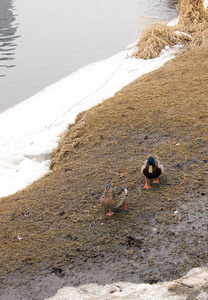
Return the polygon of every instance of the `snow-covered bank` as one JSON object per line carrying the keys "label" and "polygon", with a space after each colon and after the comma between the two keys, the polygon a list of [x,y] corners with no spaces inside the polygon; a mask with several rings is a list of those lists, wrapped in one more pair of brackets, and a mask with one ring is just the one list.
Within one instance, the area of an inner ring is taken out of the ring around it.
{"label": "snow-covered bank", "polygon": [[168,282],[164,282],[151,285],[149,284],[137,284],[125,282],[121,282],[100,286],[96,284],[88,284],[83,286],[77,287],[65,287],[59,290],[56,295],[46,299],[49,300],[78,300],[113,299],[150,300],[184,300],[189,299],[208,300],[208,268],[195,268],[188,272],[187,275],[179,279]]}
{"label": "snow-covered bank", "polygon": [[173,58],[180,46],[172,48],[168,47],[162,51],[160,57],[150,60],[137,59],[127,57],[133,52],[129,48],[109,58],[87,66],[73,73],[67,77],[46,88],[32,97],[6,111],[0,115],[0,125],[1,129],[0,144],[0,184],[1,186],[0,197],[9,195],[25,187],[41,177],[49,171],[50,159],[50,154],[57,145],[59,140],[60,135],[66,128],[68,124],[74,122],[77,114],[92,107],[107,98],[112,96],[124,86],[143,74],[150,72],[160,67],[167,61]]}

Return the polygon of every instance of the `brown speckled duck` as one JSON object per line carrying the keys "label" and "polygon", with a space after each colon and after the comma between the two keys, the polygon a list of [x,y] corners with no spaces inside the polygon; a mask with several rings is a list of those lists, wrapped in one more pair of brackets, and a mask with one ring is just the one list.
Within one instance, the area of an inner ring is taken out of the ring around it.
{"label": "brown speckled duck", "polygon": [[106,184],[105,190],[100,199],[101,206],[110,210],[109,211],[106,215],[111,216],[113,213],[112,209],[117,208],[121,206],[122,209],[126,209],[126,203],[127,189],[126,189],[121,186],[119,186],[115,187],[110,184],[108,184],[107,186]]}
{"label": "brown speckled duck", "polygon": [[142,174],[145,176],[145,184],[144,188],[147,189],[151,188],[150,187],[147,183],[147,179],[154,179],[153,183],[159,183],[159,177],[164,171],[163,165],[161,164],[157,158],[154,159],[151,155],[144,163],[144,164],[141,169]]}

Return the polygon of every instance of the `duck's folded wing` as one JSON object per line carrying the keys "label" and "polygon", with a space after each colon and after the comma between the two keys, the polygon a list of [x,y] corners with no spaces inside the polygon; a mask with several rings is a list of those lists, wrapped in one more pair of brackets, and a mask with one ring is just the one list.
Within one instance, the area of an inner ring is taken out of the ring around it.
{"label": "duck's folded wing", "polygon": [[161,172],[164,173],[164,168],[162,164],[160,162],[158,158],[156,158],[155,161],[156,166],[161,169]]}
{"label": "duck's folded wing", "polygon": [[143,173],[143,170],[146,168],[147,164],[147,160],[145,160],[144,164],[141,168],[141,172]]}

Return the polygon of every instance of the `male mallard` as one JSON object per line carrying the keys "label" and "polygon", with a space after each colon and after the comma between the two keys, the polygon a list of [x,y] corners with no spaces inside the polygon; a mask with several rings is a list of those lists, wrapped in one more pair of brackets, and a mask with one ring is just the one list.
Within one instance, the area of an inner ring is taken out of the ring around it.
{"label": "male mallard", "polygon": [[100,202],[103,207],[109,209],[109,211],[106,215],[110,216],[113,214],[112,209],[120,207],[122,205],[121,209],[126,209],[126,203],[127,189],[126,189],[121,186],[114,187],[110,184],[108,184],[105,188],[105,190],[100,199]]}
{"label": "male mallard", "polygon": [[144,163],[144,164],[141,169],[142,174],[145,176],[145,184],[144,188],[147,189],[151,188],[150,187],[147,183],[147,179],[156,179],[152,182],[155,183],[159,183],[159,177],[164,171],[163,165],[160,163],[158,159],[154,159],[151,155]]}

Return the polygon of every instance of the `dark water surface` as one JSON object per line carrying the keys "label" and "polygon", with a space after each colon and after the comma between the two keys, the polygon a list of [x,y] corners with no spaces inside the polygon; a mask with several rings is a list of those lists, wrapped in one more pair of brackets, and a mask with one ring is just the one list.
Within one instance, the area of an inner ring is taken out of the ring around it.
{"label": "dark water surface", "polygon": [[0,112],[1,112],[26,99],[42,89],[86,65],[111,56],[119,52],[135,41],[139,36],[145,25],[144,18],[152,18],[155,20],[161,20],[168,21],[176,16],[175,4],[176,0],[107,0],[103,1],[91,0],[29,0],[0,0]]}

